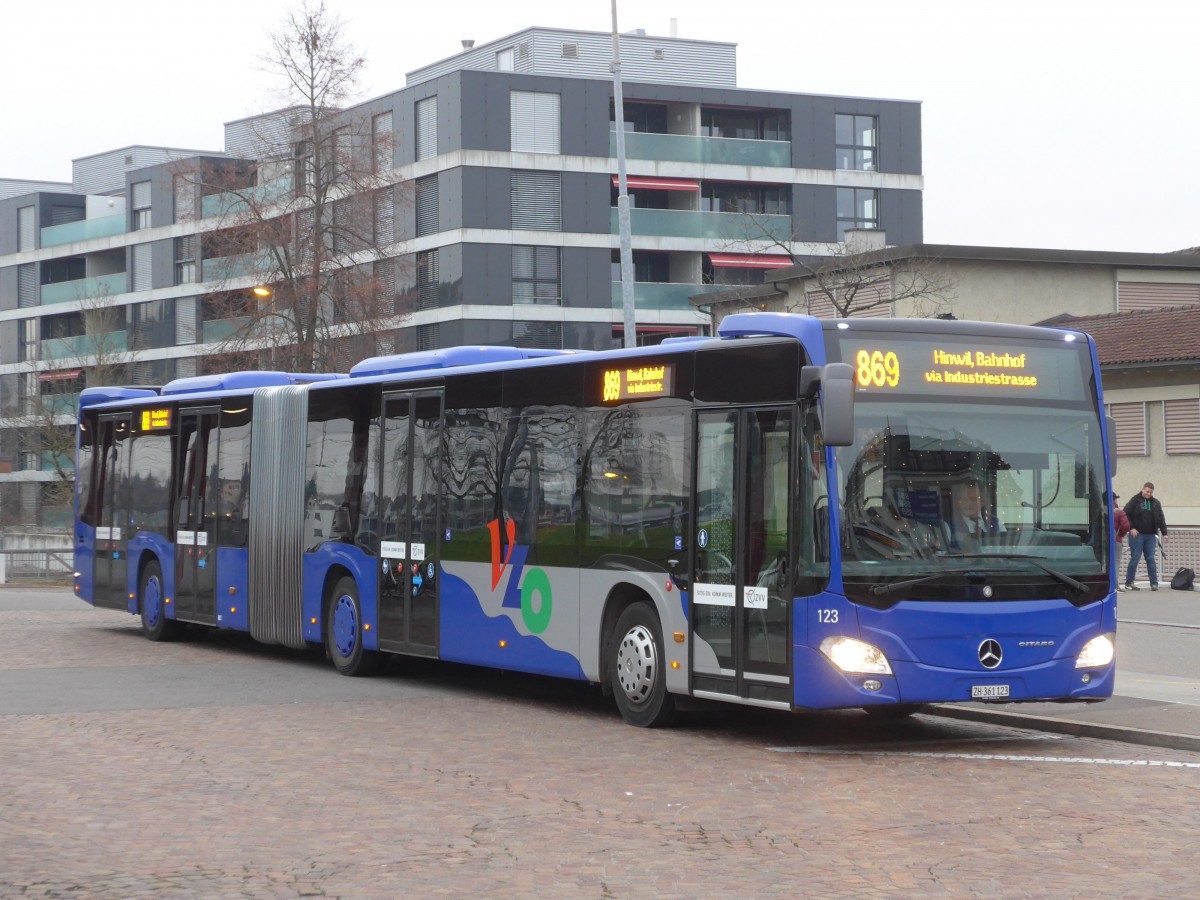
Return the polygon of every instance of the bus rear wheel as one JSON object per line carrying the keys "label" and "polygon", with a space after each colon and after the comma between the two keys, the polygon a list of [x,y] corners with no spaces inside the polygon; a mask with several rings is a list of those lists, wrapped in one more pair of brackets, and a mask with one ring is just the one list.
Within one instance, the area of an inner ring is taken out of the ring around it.
{"label": "bus rear wheel", "polygon": [[353,578],[344,576],[336,582],[330,596],[325,619],[325,638],[327,653],[335,668],[340,674],[357,677],[371,674],[375,669],[378,659],[378,653],[365,649],[362,641],[363,621],[357,586]]}
{"label": "bus rear wheel", "polygon": [[619,712],[628,724],[640,727],[658,727],[669,725],[677,714],[674,699],[667,691],[665,684],[665,658],[660,624],[654,610],[647,603],[636,603],[626,608],[619,618],[610,641],[609,678]]}
{"label": "bus rear wheel", "polygon": [[138,602],[143,632],[148,639],[158,642],[175,640],[182,634],[183,626],[178,621],[167,618],[163,578],[160,564],[156,561],[151,561],[144,567],[139,584]]}

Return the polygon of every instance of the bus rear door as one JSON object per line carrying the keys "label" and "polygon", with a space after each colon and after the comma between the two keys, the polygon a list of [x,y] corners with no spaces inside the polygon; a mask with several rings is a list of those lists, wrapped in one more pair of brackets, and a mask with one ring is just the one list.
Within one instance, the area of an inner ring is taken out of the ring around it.
{"label": "bus rear door", "polygon": [[438,559],[440,516],[440,461],[442,457],[442,395],[440,390],[386,393],[383,408],[383,469],[380,475],[380,554],[379,641],[381,648],[416,655],[436,657],[438,653]]}
{"label": "bus rear door", "polygon": [[217,466],[218,410],[213,408],[179,410],[179,448],[176,504],[175,583],[176,618],[183,621],[216,625],[215,585],[218,473]]}
{"label": "bus rear door", "polygon": [[794,411],[789,407],[700,410],[696,415],[695,519],[691,615],[693,639],[693,689],[696,694],[790,707],[792,694],[790,677],[791,591],[789,572],[789,493]]}

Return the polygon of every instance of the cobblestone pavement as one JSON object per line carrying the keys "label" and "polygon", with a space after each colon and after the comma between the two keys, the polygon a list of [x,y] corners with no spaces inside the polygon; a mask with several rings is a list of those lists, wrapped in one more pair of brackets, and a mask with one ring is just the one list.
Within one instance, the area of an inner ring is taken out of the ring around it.
{"label": "cobblestone pavement", "polygon": [[[399,667],[372,681],[339,678],[312,654],[279,651],[223,636],[200,642],[154,645],[137,636],[135,618],[86,608],[33,609],[0,607],[0,709],[22,701],[6,692],[19,689],[53,712],[0,713],[0,897],[510,897],[949,896],[1180,896],[1200,892],[1200,866],[1192,852],[1200,817],[1200,755],[922,716],[889,725],[852,712],[806,718],[730,708],[693,714],[672,731],[629,728],[592,688],[446,666]],[[100,702],[95,685],[125,685],[120,705]]]}

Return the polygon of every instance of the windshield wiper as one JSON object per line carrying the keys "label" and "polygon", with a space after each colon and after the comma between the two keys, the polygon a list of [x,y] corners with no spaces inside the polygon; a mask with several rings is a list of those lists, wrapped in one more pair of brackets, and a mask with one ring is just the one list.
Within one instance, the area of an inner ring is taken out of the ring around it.
{"label": "windshield wiper", "polygon": [[1011,559],[1025,561],[1066,585],[1080,592],[1087,592],[1089,589],[1087,585],[1064,573],[1050,567],[1037,560],[1046,557],[1035,557],[1024,554],[998,553],[960,553],[947,555],[954,558]]}
{"label": "windshield wiper", "polygon": [[971,572],[955,570],[936,573],[902,581],[876,584],[869,589],[869,593],[874,596],[887,596],[907,589],[916,586],[940,579],[959,577],[969,574],[980,574],[976,572]]}

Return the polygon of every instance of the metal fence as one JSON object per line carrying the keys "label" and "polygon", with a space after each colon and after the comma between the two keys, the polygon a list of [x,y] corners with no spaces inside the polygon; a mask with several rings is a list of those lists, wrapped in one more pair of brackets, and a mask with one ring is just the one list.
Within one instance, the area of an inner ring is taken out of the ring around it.
{"label": "metal fence", "polygon": [[69,581],[73,573],[73,549],[68,548],[42,548],[0,549],[0,584],[23,582],[28,583]]}

